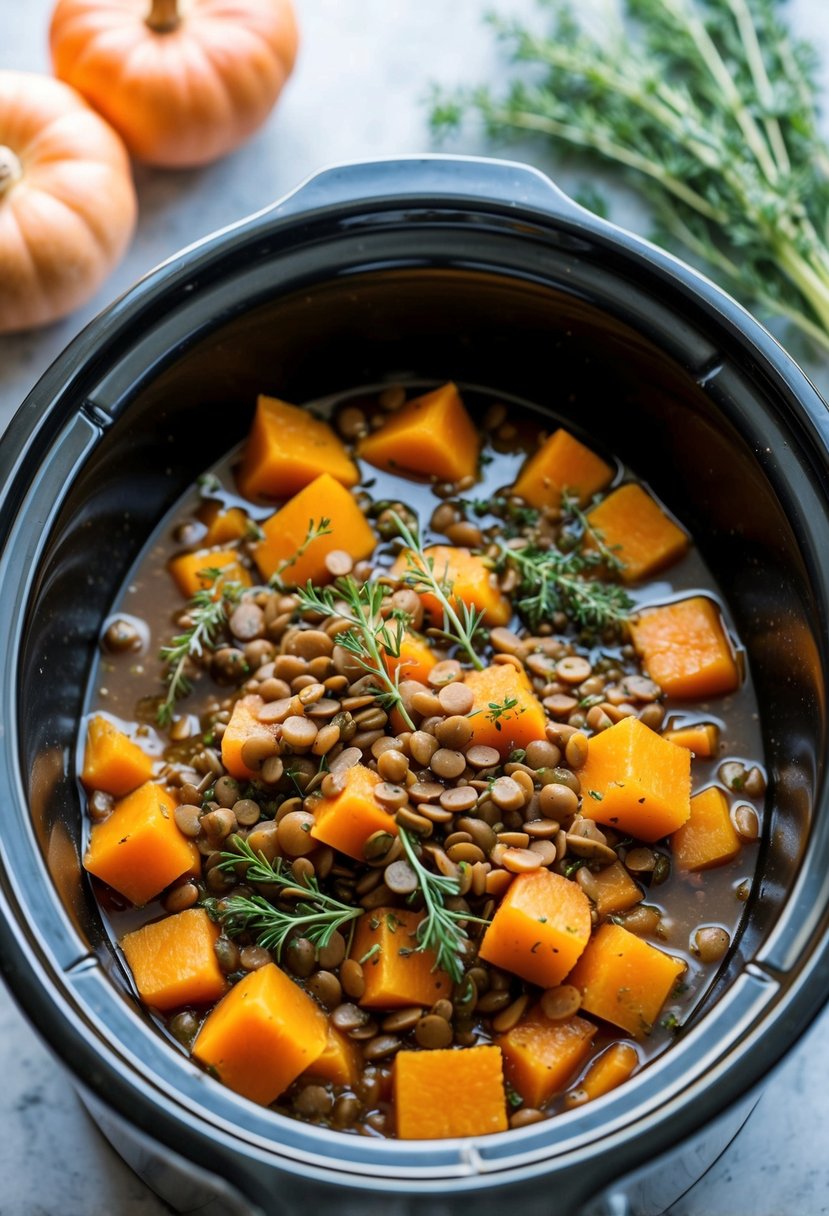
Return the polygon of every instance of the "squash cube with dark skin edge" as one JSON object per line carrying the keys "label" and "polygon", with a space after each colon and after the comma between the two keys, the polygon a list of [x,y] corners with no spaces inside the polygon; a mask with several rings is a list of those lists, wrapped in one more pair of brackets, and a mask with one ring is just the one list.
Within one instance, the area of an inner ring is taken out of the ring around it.
{"label": "squash cube with dark skin edge", "polygon": [[418,949],[417,931],[424,913],[393,907],[382,907],[365,912],[356,924],[350,957],[362,965],[365,989],[359,1003],[362,1007],[373,1009],[396,1008],[420,1005],[428,1008],[438,1000],[450,996],[452,988],[450,977],[436,966],[436,957],[433,951]]}
{"label": "squash cube with dark skin edge", "polygon": [[268,497],[281,500],[288,499],[313,482],[322,474],[327,474],[345,487],[353,487],[359,482],[359,470],[329,423],[317,418],[306,409],[260,394],[237,480],[241,493],[248,498]]}
{"label": "squash cube with dark skin edge", "polygon": [[397,1133],[400,1139],[439,1139],[480,1136],[505,1131],[508,1126],[501,1051],[497,1046],[475,1046],[459,1051],[444,1049],[398,1052],[394,1062],[393,1080]]}
{"label": "squash cube with dark skin edge", "polygon": [[390,471],[400,471],[436,478],[444,482],[455,483],[467,477],[476,475],[480,436],[465,407],[455,384],[450,382],[435,390],[408,401],[386,419],[381,426],[360,440],[357,450],[359,457],[375,467]]}

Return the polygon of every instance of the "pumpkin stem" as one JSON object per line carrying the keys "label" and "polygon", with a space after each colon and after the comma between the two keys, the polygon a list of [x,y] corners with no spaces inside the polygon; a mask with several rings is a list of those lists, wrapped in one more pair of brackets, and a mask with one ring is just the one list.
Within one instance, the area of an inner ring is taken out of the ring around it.
{"label": "pumpkin stem", "polygon": [[5,145],[0,145],[0,197],[23,176],[23,169],[19,159],[12,149]]}
{"label": "pumpkin stem", "polygon": [[181,18],[178,9],[178,0],[151,0],[150,10],[146,20],[147,25],[154,33],[168,33],[174,31],[180,23]]}

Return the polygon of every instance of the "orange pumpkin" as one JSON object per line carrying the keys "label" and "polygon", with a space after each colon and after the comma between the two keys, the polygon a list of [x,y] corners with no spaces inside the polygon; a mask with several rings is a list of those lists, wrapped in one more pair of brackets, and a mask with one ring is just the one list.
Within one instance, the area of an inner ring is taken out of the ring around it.
{"label": "orange pumpkin", "polygon": [[55,74],[72,85],[119,131],[132,154],[151,164],[168,167],[187,167],[209,163],[237,147],[263,123],[276,101],[295,61],[298,35],[290,0],[99,0],[97,0],[58,0],[51,23],[50,42]]}
{"label": "orange pumpkin", "polygon": [[133,231],[137,210],[128,157],[120,139],[75,91],[47,76],[0,70],[0,334],[46,324],[64,316],[91,297],[124,253]]}

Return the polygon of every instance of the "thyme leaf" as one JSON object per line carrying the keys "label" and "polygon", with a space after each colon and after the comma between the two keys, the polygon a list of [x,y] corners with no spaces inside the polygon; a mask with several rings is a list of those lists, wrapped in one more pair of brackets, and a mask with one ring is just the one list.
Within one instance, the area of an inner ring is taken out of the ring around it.
{"label": "thyme leaf", "polygon": [[185,609],[191,623],[160,650],[159,657],[166,666],[165,680],[167,687],[166,697],[157,710],[157,720],[161,726],[168,726],[173,718],[175,702],[190,692],[193,684],[186,673],[188,659],[201,657],[206,650],[214,649],[217,637],[227,620],[226,605],[238,602],[243,592],[243,586],[235,581],[223,582],[218,589],[216,585],[223,572],[217,568],[206,568],[198,573],[210,585],[194,593]]}

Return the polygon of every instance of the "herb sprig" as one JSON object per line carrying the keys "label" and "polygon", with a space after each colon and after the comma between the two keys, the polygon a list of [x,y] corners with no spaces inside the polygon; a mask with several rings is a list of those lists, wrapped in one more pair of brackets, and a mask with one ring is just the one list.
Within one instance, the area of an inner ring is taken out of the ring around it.
{"label": "herb sprig", "polygon": [[601,552],[575,549],[565,553],[554,547],[544,549],[530,543],[517,547],[498,538],[499,556],[496,560],[496,568],[502,571],[512,566],[520,580],[514,604],[532,629],[536,630],[560,611],[579,628],[588,632],[599,632],[624,620],[632,606],[632,601],[621,585],[584,576],[604,562]]}
{"label": "herb sprig", "polygon": [[327,517],[320,517],[319,521],[309,520],[308,527],[305,538],[296,551],[278,563],[276,569],[267,583],[270,589],[281,591],[285,588],[282,576],[285,571],[299,560],[306,552],[311,544],[320,537],[332,534],[331,519]]}
{"label": "herb sprig", "polygon": [[226,606],[239,601],[243,591],[242,585],[235,581],[223,582],[218,589],[216,585],[223,572],[216,568],[205,568],[199,576],[210,585],[194,593],[186,609],[191,623],[160,650],[159,657],[167,666],[165,677],[167,688],[166,697],[157,710],[157,720],[161,726],[168,726],[173,718],[175,702],[191,691],[192,683],[186,673],[188,659],[201,657],[205,651],[214,648],[218,633],[227,621]]}
{"label": "herb sprig", "polygon": [[362,908],[344,903],[321,891],[317,879],[313,877],[297,880],[279,857],[271,864],[262,853],[256,854],[246,840],[236,837],[233,842],[235,851],[223,851],[217,868],[234,874],[240,865],[246,865],[245,880],[250,883],[271,885],[278,888],[283,901],[296,900],[289,908],[278,907],[259,894],[250,896],[232,895],[222,900],[207,900],[208,910],[232,937],[246,931],[252,933],[260,946],[274,952],[278,961],[289,937],[297,932],[312,942],[318,951],[328,945],[334,933],[355,921],[364,913]]}
{"label": "herb sprig", "polygon": [[408,568],[403,577],[405,584],[420,593],[429,592],[439,600],[443,614],[443,626],[439,631],[446,639],[459,645],[477,670],[483,670],[485,665],[475,650],[474,639],[483,619],[483,612],[467,604],[454,595],[452,583],[436,574],[434,558],[425,554],[418,529],[411,529],[394,510],[390,510],[389,515],[406,547]]}
{"label": "herb sprig", "polygon": [[679,246],[714,267],[725,286],[770,314],[782,315],[823,348],[829,348],[829,151],[819,131],[814,51],[806,44],[793,41],[780,14],[781,0],[626,0],[627,15],[637,23],[630,34],[616,28],[597,38],[576,18],[576,7],[565,0],[547,0],[552,17],[549,33],[537,33],[517,21],[491,20],[518,70],[504,96],[487,89],[435,97],[431,123],[438,130],[457,127],[467,109],[477,110],[491,135],[537,133],[611,163],[636,180],[653,205],[663,243]]}
{"label": "herb sprig", "polygon": [[490,923],[465,911],[456,911],[446,907],[446,899],[460,894],[460,884],[457,878],[432,872],[423,865],[417,852],[413,838],[405,828],[401,827],[398,832],[408,861],[415,873],[426,911],[417,928],[418,951],[432,950],[436,956],[433,970],[444,969],[456,984],[462,979],[467,953],[468,938],[463,926],[463,922]]}

